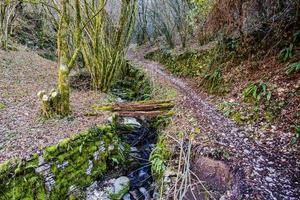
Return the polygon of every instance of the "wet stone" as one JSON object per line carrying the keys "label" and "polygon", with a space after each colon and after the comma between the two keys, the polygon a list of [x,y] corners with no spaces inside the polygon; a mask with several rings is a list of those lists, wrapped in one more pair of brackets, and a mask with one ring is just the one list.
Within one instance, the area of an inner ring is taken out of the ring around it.
{"label": "wet stone", "polygon": [[131,194],[133,200],[139,200],[140,195],[138,190],[133,190],[131,191],[128,192]]}
{"label": "wet stone", "polygon": [[40,166],[45,164],[45,160],[43,156],[40,155],[38,158],[38,165]]}
{"label": "wet stone", "polygon": [[112,200],[109,197],[108,193],[106,191],[106,187],[99,187],[97,182],[94,182],[91,186],[87,188],[86,193],[86,200]]}
{"label": "wet stone", "polygon": [[142,193],[145,200],[150,200],[150,195],[148,191],[147,192],[146,188],[142,187],[138,189],[140,190],[139,191]]}
{"label": "wet stone", "polygon": [[42,165],[35,169],[35,172],[38,174],[46,175],[47,173],[50,169],[50,165],[49,164],[46,164]]}
{"label": "wet stone", "polygon": [[142,126],[135,118],[129,117],[125,117],[124,120],[123,124],[126,126],[130,126],[134,128],[141,128]]}
{"label": "wet stone", "polygon": [[131,200],[131,198],[130,194],[126,193],[128,194],[126,194],[123,196],[123,200]]}

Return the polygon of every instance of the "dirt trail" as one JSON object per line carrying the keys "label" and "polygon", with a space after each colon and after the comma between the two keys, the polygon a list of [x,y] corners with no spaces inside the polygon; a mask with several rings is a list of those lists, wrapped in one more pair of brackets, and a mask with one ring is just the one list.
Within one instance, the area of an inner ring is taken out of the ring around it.
{"label": "dirt trail", "polygon": [[[300,199],[300,160],[299,151],[296,147],[290,146],[290,142],[287,138],[288,133],[279,132],[275,130],[265,130],[263,131],[256,127],[242,127],[238,126],[232,121],[221,114],[200,95],[195,92],[189,85],[182,80],[171,75],[164,71],[164,66],[156,62],[144,59],[146,49],[140,49],[136,51],[129,50],[128,55],[128,59],[136,64],[144,67],[150,74],[158,79],[163,79],[169,82],[181,93],[187,96],[186,107],[193,110],[203,131],[213,136],[215,145],[227,147],[235,157],[230,165],[236,170],[245,174],[245,180],[240,189],[238,189],[240,194],[244,194],[246,199],[286,199],[293,200]],[[201,146],[196,148],[200,152],[204,151]]]}

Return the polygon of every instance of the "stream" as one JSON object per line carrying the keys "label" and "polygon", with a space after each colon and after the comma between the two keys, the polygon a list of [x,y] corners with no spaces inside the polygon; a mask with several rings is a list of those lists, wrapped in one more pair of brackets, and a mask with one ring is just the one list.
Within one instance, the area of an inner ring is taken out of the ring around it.
{"label": "stream", "polygon": [[[117,133],[124,145],[130,147],[130,151],[125,166],[117,166],[113,169],[109,169],[107,174],[100,180],[95,182],[89,187],[86,190],[86,200],[99,200],[119,199],[128,200],[157,199],[153,196],[158,195],[155,191],[156,187],[151,171],[151,164],[149,160],[151,153],[155,147],[158,135],[156,129],[151,124],[151,120],[131,117],[126,117],[117,119]],[[111,90],[111,92],[116,98],[116,102],[126,102],[142,100],[148,100],[151,89],[148,81],[145,75],[138,70],[128,66],[126,74],[128,75],[123,78],[123,80],[116,83]],[[112,118],[108,119],[109,123],[113,123]],[[122,147],[125,152],[125,147]],[[138,84],[135,83],[137,79]]]}
{"label": "stream", "polygon": [[[103,177],[103,180],[97,181],[92,184],[87,190],[87,200],[95,200],[99,199],[103,200],[107,200],[111,199],[111,193],[118,193],[118,191],[121,191],[122,199],[127,200],[152,199],[154,194],[155,184],[153,178],[151,174],[151,169],[149,159],[151,153],[154,148],[157,138],[157,134],[155,129],[150,127],[150,124],[146,121],[134,118],[124,118],[122,123],[127,125],[131,125],[135,128],[130,131],[120,129],[118,133],[122,135],[120,136],[122,141],[130,145],[129,161],[128,164],[120,169],[117,168],[113,170],[113,172]],[[123,193],[122,189],[124,183],[126,188],[129,184],[129,191],[122,195]],[[117,196],[116,199],[120,199]]]}

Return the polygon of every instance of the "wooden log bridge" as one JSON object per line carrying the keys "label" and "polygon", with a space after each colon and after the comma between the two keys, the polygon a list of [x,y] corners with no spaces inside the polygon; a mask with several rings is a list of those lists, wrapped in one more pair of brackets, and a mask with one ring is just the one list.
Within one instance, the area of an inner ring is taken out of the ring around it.
{"label": "wooden log bridge", "polygon": [[105,105],[96,105],[95,104],[94,109],[98,111],[111,111],[116,113],[121,117],[150,117],[169,115],[170,113],[169,111],[174,107],[174,103],[171,101],[140,101],[138,102],[131,102],[117,103]]}

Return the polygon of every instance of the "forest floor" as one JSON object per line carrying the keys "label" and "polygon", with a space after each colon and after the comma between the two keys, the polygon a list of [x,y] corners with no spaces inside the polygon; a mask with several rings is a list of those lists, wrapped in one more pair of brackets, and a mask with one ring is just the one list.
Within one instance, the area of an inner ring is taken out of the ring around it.
{"label": "forest floor", "polygon": [[94,104],[102,101],[107,95],[89,90],[72,90],[71,95],[71,104],[73,113],[70,117],[62,119],[56,118],[49,120],[45,120],[39,115],[40,107],[40,103],[36,93],[42,89],[48,92],[53,88],[55,88],[57,76],[57,70],[56,63],[42,58],[37,53],[20,47],[19,51],[0,51],[0,101],[1,105],[0,112],[0,163],[7,159],[15,157],[28,157],[32,153],[52,144],[56,144],[58,141],[71,135],[87,129],[97,124],[103,123],[106,117],[102,116],[94,117],[89,117],[84,115],[89,109]]}
{"label": "forest floor", "polygon": [[299,147],[291,145],[290,140],[292,133],[282,131],[278,130],[272,126],[268,129],[263,129],[249,125],[246,126],[238,125],[217,111],[216,106],[208,95],[194,90],[193,85],[187,81],[173,76],[165,70],[164,66],[157,62],[144,59],[144,55],[152,49],[148,47],[143,48],[131,49],[128,54],[128,59],[134,63],[143,67],[157,80],[163,80],[169,83],[183,96],[180,106],[184,108],[186,112],[190,110],[196,118],[195,122],[201,130],[202,134],[198,134],[194,146],[194,150],[203,155],[213,156],[217,154],[222,158],[225,158],[226,162],[234,173],[239,174],[238,178],[240,182],[236,192],[240,194],[244,194],[247,199],[299,199],[300,193],[299,151]]}

